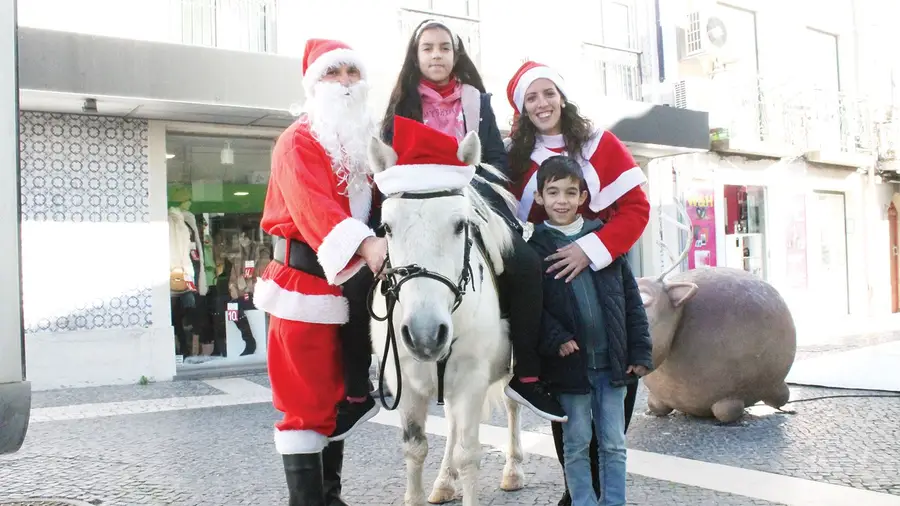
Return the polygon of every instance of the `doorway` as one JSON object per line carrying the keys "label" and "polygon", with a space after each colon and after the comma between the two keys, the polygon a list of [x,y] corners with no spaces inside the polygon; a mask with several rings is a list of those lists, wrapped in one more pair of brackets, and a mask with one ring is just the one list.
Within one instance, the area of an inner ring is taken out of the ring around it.
{"label": "doorway", "polygon": [[814,191],[811,200],[810,211],[807,215],[809,226],[808,230],[809,274],[809,293],[816,308],[823,314],[849,315],[846,215],[845,195],[840,192]]}

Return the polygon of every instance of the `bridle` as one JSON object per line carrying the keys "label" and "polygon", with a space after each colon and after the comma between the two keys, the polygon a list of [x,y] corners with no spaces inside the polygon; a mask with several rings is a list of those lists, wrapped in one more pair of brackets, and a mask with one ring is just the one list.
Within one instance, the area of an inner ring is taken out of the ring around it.
{"label": "bridle", "polygon": [[[470,232],[471,224],[467,222],[464,228],[464,239],[463,270],[456,282],[441,274],[415,264],[397,267],[393,267],[388,256],[377,275],[368,294],[367,303],[369,314],[374,320],[381,322],[387,321],[387,337],[380,366],[379,391],[382,405],[388,410],[394,410],[399,406],[402,390],[401,370],[393,318],[394,308],[400,297],[400,288],[411,279],[426,278],[438,281],[450,289],[454,296],[454,303],[451,309],[451,314],[456,311],[463,301],[468,285],[474,286],[470,259],[473,240]],[[393,405],[389,407],[384,398],[384,386],[386,365],[389,351],[392,347],[397,383]],[[448,197],[465,196],[464,191],[460,190],[446,190],[424,193],[404,193],[388,196],[388,198],[423,200]],[[450,352],[437,362],[438,374],[438,404],[443,405],[443,381],[446,365]],[[386,305],[386,312],[384,316],[376,315],[373,308],[374,295],[380,284]]]}

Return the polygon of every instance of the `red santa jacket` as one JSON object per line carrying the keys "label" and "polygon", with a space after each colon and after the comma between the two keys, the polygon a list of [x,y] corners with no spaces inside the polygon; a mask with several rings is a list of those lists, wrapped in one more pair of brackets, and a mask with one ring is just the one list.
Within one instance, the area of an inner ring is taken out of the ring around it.
{"label": "red santa jacket", "polygon": [[274,149],[271,172],[261,226],[269,234],[306,243],[314,250],[326,276],[326,280],[285,266],[278,262],[271,262],[262,274],[255,288],[254,305],[279,318],[313,323],[342,324],[348,320],[348,307],[340,286],[366,265],[356,252],[362,240],[375,234],[366,224],[372,201],[371,187],[347,196],[346,181],[340,181],[332,168],[331,157],[315,139],[305,118],[301,118],[280,135]]}
{"label": "red santa jacket", "polygon": [[[602,229],[577,241],[589,258],[593,270],[599,270],[610,264],[612,260],[626,253],[639,239],[649,220],[650,205],[640,185],[646,182],[646,177],[622,142],[610,132],[598,130],[584,146],[580,159],[589,197],[580,212],[588,219],[601,218],[607,223]],[[534,193],[537,189],[537,171],[540,164],[550,157],[564,152],[564,139],[560,136],[540,136],[531,157],[532,163],[516,193],[519,200],[518,219],[538,223],[548,218],[544,209],[534,203]]]}

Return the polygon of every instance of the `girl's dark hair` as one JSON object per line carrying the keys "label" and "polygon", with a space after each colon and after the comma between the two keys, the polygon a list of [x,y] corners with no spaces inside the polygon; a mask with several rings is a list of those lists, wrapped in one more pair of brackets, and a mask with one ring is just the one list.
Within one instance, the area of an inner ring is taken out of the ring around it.
{"label": "girl's dark hair", "polygon": [[580,165],[574,158],[564,155],[556,155],[548,158],[541,164],[537,172],[537,188],[538,192],[542,192],[546,184],[552,183],[559,180],[568,179],[579,182],[579,184],[584,190],[585,186],[583,173]]}
{"label": "girl's dark hair", "polygon": [[451,73],[461,82],[472,86],[485,94],[485,88],[481,77],[474,63],[466,52],[463,42],[446,27],[442,23],[431,20],[426,20],[419,24],[409,41],[404,60],[395,85],[391,94],[381,127],[383,140],[387,142],[386,133],[393,125],[394,116],[400,116],[422,122],[422,109],[421,98],[418,92],[418,86],[423,76],[419,68],[418,55],[419,40],[424,29],[437,28],[444,29],[454,40],[454,56],[455,62]]}
{"label": "girl's dark hair", "polygon": [[[513,129],[509,154],[509,161],[512,178],[512,182],[516,185],[520,185],[531,164],[531,155],[536,145],[537,129],[523,110],[519,116],[516,124]],[[565,143],[565,151],[571,156],[580,158],[582,150],[593,134],[593,126],[590,120],[581,115],[576,104],[570,101],[560,92],[562,103],[566,106],[561,108],[561,130]]]}

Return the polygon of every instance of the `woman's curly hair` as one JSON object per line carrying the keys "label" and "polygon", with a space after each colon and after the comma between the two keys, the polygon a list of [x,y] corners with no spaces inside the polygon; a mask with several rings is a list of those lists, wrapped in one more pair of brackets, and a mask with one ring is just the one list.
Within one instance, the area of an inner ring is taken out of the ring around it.
{"label": "woman's curly hair", "polygon": [[[513,185],[522,185],[522,180],[531,165],[531,155],[536,145],[537,129],[524,111],[515,120],[510,138],[509,162]],[[565,150],[571,156],[580,157],[583,148],[594,132],[594,127],[591,121],[579,113],[578,107],[560,92],[563,106],[561,110],[561,130],[565,143]]]}

